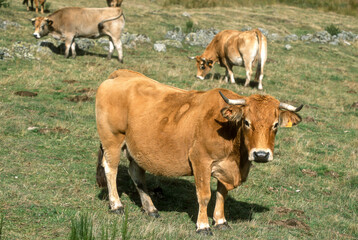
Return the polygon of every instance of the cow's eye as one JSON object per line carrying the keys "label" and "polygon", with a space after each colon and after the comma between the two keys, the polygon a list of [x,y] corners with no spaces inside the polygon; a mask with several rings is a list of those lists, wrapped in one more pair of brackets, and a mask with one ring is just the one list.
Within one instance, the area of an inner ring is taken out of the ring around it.
{"label": "cow's eye", "polygon": [[250,123],[246,120],[244,120],[244,123],[246,127],[250,127]]}
{"label": "cow's eye", "polygon": [[278,122],[274,124],[273,128],[276,129],[278,128],[279,123]]}
{"label": "cow's eye", "polygon": [[205,65],[201,65],[200,68],[202,70],[206,69],[205,68]]}

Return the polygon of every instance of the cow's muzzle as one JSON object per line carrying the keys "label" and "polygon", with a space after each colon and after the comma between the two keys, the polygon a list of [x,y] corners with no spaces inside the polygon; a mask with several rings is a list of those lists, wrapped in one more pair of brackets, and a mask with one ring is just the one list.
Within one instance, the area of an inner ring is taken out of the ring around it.
{"label": "cow's muzzle", "polygon": [[260,163],[265,163],[269,161],[270,153],[271,152],[265,151],[254,151],[253,153],[254,161]]}
{"label": "cow's muzzle", "polygon": [[40,35],[37,33],[33,33],[33,35],[36,39],[40,39]]}

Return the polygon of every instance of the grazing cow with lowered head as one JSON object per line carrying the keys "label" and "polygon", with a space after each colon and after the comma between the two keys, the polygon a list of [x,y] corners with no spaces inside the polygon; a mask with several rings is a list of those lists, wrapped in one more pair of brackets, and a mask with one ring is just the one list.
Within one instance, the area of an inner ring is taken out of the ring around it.
{"label": "grazing cow with lowered head", "polygon": [[121,5],[123,1],[124,0],[106,0],[107,2],[108,7],[121,7]]}
{"label": "grazing cow with lowered head", "polygon": [[109,48],[108,59],[110,59],[115,47],[117,49],[119,62],[123,62],[122,42],[120,38],[125,24],[124,16],[121,8],[87,8],[69,7],[58,10],[47,17],[39,17],[32,19],[32,22],[35,27],[34,37],[38,39],[49,34],[56,39],[60,39],[65,41],[66,50],[65,51],[65,58],[69,57],[69,51],[71,47],[73,59],[76,55],[74,39],[79,37],[82,38],[98,38],[104,36],[109,36]]}
{"label": "grazing cow with lowered head", "polygon": [[[43,15],[44,11],[44,5],[46,1],[46,0],[30,0],[31,2],[31,9],[33,9],[33,2],[35,1],[36,11],[37,14],[38,12],[39,3],[40,3],[41,7],[41,12]],[[24,5],[25,3],[27,7],[27,11],[29,11],[30,10],[28,2],[30,1],[28,0],[24,0],[23,3]]]}
{"label": "grazing cow with lowered head", "polygon": [[214,89],[207,91],[184,90],[162,84],[139,73],[128,70],[118,70],[111,74],[111,78],[102,83],[98,89],[96,97],[96,112],[97,128],[101,143],[98,159],[97,174],[97,181],[100,187],[108,186],[110,207],[112,212],[123,213],[123,205],[118,195],[116,182],[121,150],[125,150],[129,162],[129,174],[138,190],[144,211],[150,216],[159,217],[158,211],[154,205],[148,193],[145,182],[145,171],[158,175],[173,177],[180,176],[194,175],[199,211],[196,225],[197,231],[206,234],[211,234],[207,212],[207,207],[211,197],[210,182],[211,177],[218,179],[216,198],[216,203],[213,216],[215,226],[221,228],[229,228],[224,215],[224,201],[228,192],[246,181],[252,162],[266,163],[273,160],[275,136],[279,127],[290,127],[299,123],[302,119],[297,113],[303,106],[297,108],[279,101],[270,95],[253,95],[246,97],[225,89]]}
{"label": "grazing cow with lowered head", "polygon": [[258,61],[255,79],[259,81],[258,89],[262,90],[262,83],[264,66],[267,58],[267,38],[257,29],[242,32],[234,30],[225,30],[218,33],[207,47],[202,55],[190,58],[192,59],[196,59],[197,71],[196,77],[202,80],[204,79],[216,62],[219,62],[221,67],[225,67],[226,69],[225,82],[228,82],[228,76],[230,78],[231,83],[235,83],[234,75],[232,70],[233,66],[241,66],[245,67],[246,73],[246,79],[245,86],[248,86],[251,77],[253,64]]}

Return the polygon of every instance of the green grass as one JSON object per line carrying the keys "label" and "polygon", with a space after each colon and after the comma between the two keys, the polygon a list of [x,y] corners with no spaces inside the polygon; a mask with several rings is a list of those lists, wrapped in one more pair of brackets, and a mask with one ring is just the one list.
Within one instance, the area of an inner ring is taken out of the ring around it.
{"label": "green grass", "polygon": [[[111,72],[119,68],[125,68],[137,71],[166,84],[186,89],[207,90],[218,87],[224,87],[243,95],[260,93],[273,95],[278,99],[297,105],[304,104],[301,114],[303,121],[299,126],[288,129],[280,129],[276,138],[275,157],[273,163],[255,165],[245,184],[230,192],[225,207],[226,216],[232,229],[228,231],[213,230],[213,239],[353,239],[358,238],[358,167],[357,163],[358,135],[358,110],[350,106],[357,101],[358,46],[336,46],[295,42],[291,51],[286,51],[283,43],[268,43],[268,62],[265,67],[264,91],[260,92],[255,88],[244,88],[242,80],[238,85],[226,84],[215,79],[202,81],[194,79],[195,64],[186,57],[202,54],[204,48],[185,45],[183,49],[168,47],[166,53],[156,53],[151,44],[137,44],[135,49],[124,49],[124,64],[120,64],[114,57],[111,61],[105,59],[106,51],[98,47],[89,50],[90,54],[80,55],[75,59],[66,59],[61,55],[55,54],[43,59],[31,61],[17,58],[13,60],[0,63],[0,114],[1,118],[0,135],[0,214],[5,216],[1,234],[3,239],[70,239],[72,221],[79,221],[87,212],[95,239],[109,239],[116,228],[117,237],[132,239],[202,239],[206,238],[195,233],[195,223],[198,209],[193,177],[169,178],[147,175],[148,188],[162,218],[152,219],[141,212],[139,196],[127,173],[128,161],[123,157],[119,170],[119,189],[128,212],[124,217],[108,213],[107,192],[99,189],[94,181],[99,140],[96,130],[94,109],[95,91]],[[125,31],[146,34],[154,42],[163,39],[167,31],[176,26],[187,29],[188,18],[181,16],[182,11],[189,12],[194,28],[240,29],[245,26],[262,27],[274,34],[311,33],[322,30],[331,23],[343,30],[358,33],[358,19],[354,17],[283,5],[267,6],[260,8],[248,6],[185,9],[181,6],[162,7],[161,3],[144,0],[128,1],[122,3],[127,19]],[[0,10],[0,18],[20,23],[20,28],[8,27],[8,31],[0,30],[0,46],[10,48],[16,40],[36,44],[37,40],[32,37],[33,28],[29,19],[37,15],[33,12],[27,12],[21,1],[13,1],[11,7]],[[81,0],[75,1],[64,0],[52,3],[50,11],[70,5],[93,7],[106,7],[106,2]],[[309,229],[290,226],[279,226],[276,221],[283,221],[293,218],[307,225]],[[208,213],[211,221],[214,204],[216,182],[212,179],[212,197]],[[21,97],[13,93],[25,90],[38,93],[37,97]],[[89,101],[76,103],[68,100],[73,96],[89,96]],[[242,79],[245,75],[243,68],[234,67],[235,77]],[[302,211],[302,215],[294,211],[283,213],[276,211],[279,207]],[[302,169],[310,169],[318,174],[314,177],[303,173]],[[157,196],[154,190],[157,186],[163,190],[163,196]],[[214,71],[223,75],[225,70],[215,65]],[[28,127],[39,127],[29,132]]]}
{"label": "green grass", "polygon": [[326,0],[322,1],[312,0],[198,0],[194,1],[190,0],[161,0],[163,6],[167,7],[173,5],[181,5],[187,8],[209,8],[221,6],[228,7],[232,6],[241,7],[249,7],[260,6],[262,7],[277,4],[289,5],[304,8],[321,9],[325,11],[328,11],[355,16],[358,16],[358,2],[355,0]]}

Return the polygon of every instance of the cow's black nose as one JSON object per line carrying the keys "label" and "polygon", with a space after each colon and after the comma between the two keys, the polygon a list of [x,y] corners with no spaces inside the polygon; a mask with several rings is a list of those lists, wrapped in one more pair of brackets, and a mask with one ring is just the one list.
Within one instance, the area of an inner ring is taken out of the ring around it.
{"label": "cow's black nose", "polygon": [[270,153],[265,151],[256,151],[253,153],[254,157],[254,161],[257,162],[263,163],[268,162],[269,157]]}

